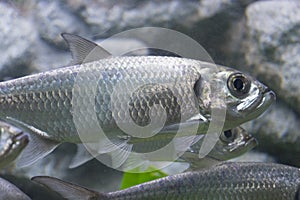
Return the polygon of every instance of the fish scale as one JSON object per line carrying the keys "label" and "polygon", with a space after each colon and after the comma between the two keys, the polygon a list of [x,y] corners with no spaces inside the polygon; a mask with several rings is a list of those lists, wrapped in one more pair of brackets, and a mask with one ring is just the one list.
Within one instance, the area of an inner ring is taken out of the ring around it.
{"label": "fish scale", "polygon": [[[113,71],[117,70],[104,60],[94,64],[86,64],[82,66],[71,67],[41,74],[35,75],[6,82],[0,83],[0,88],[5,87],[11,89],[5,92],[1,91],[0,102],[1,116],[8,116],[17,118],[22,121],[48,133],[50,138],[72,142],[80,142],[78,139],[74,141],[69,141],[69,137],[76,137],[76,130],[72,123],[65,123],[68,119],[72,119],[71,113],[72,87],[76,78],[75,73],[86,73],[85,80],[76,80],[84,83],[89,81],[89,79],[96,80],[95,73],[102,80],[102,70],[107,74],[107,67]],[[96,107],[101,107],[96,111],[101,111],[97,114],[101,120],[105,116],[104,121],[100,120],[100,125],[110,123],[110,127],[114,125],[112,116],[106,112],[112,113],[106,106],[110,104],[109,94],[101,95],[107,92],[107,88],[113,88],[113,84],[117,81],[117,77],[121,77],[123,75],[114,75],[109,79],[103,79],[98,88],[98,95],[96,97]],[[134,72],[133,75],[138,76],[143,74],[139,72],[139,68],[135,63],[143,62],[151,64],[164,61],[162,64],[173,62],[176,66],[176,60],[172,58],[165,58],[163,59],[154,57],[147,62],[148,59],[138,58],[119,58],[119,64],[116,66],[122,66],[122,63],[130,62]],[[171,82],[176,80],[177,74],[173,72],[166,82]],[[135,107],[135,110],[143,110],[148,109],[149,104],[146,100],[145,106],[140,106],[139,109]],[[168,78],[161,75],[165,72],[159,72],[153,73],[153,77],[159,77]],[[80,95],[89,95],[84,85],[80,88],[84,91]],[[179,66],[177,71],[184,70],[187,66]],[[124,116],[124,112],[121,107],[119,114]],[[60,84],[53,84],[56,80],[60,80]],[[45,119],[51,119],[55,121],[50,122]],[[121,71],[126,72],[125,69],[130,67],[126,67]],[[29,117],[28,112],[34,114]],[[120,101],[127,100],[121,97]],[[148,80],[141,80],[141,82],[147,82]],[[142,120],[145,115],[140,115]],[[129,71],[127,74],[132,75]],[[84,110],[85,105],[82,105]],[[95,77],[90,78],[91,75]],[[26,82],[27,87],[24,86]],[[146,78],[144,74],[143,78]],[[14,105],[20,105],[17,107]]]}
{"label": "fish scale", "polygon": [[270,163],[244,162],[231,163],[227,162],[211,168],[198,171],[188,172],[169,176],[152,181],[140,184],[126,189],[113,192],[103,193],[96,192],[52,177],[34,177],[33,180],[43,185],[69,199],[86,199],[91,198],[105,200],[166,200],[184,200],[188,199],[203,200],[213,199],[248,200],[292,200],[299,199],[300,173],[299,168],[289,166],[280,164]]}
{"label": "fish scale", "polygon": [[228,164],[224,164],[211,169],[197,172],[193,172],[171,176],[137,186],[122,191],[107,193],[103,199],[136,199],[134,200],[143,199],[199,199],[197,200],[206,199],[273,199],[290,200],[297,199],[297,197],[300,181],[300,171],[296,168],[282,165],[265,163],[230,163]]}

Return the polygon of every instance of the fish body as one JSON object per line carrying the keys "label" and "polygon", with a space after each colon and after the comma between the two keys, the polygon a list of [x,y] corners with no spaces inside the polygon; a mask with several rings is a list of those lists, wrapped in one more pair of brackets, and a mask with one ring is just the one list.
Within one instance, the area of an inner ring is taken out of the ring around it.
{"label": "fish body", "polygon": [[[134,160],[136,165],[133,169],[128,169],[130,173],[134,173],[147,171],[155,169],[159,169],[167,174],[176,174],[180,173],[184,171],[190,171],[208,168],[221,163],[221,162],[240,156],[245,153],[256,147],[258,143],[256,139],[249,133],[240,126],[235,128],[222,132],[218,139],[216,143],[208,154],[203,157],[199,158],[199,153],[206,139],[202,136],[198,137],[181,137],[175,138],[175,145],[179,150],[182,149],[182,143],[191,139],[193,139],[189,148],[185,151],[178,151],[178,159],[174,160],[169,159],[165,156],[162,160],[161,157],[148,157],[145,153],[139,156],[135,156],[129,155],[129,161],[133,164]],[[158,141],[149,139],[143,142],[143,145],[153,147],[156,142]],[[170,139],[170,135],[161,135],[160,142],[169,141],[166,139]]]}
{"label": "fish body", "polygon": [[0,178],[0,199],[7,200],[31,200],[31,198],[27,196],[27,195],[14,185],[11,183],[2,178]]}
{"label": "fish body", "polygon": [[220,136],[218,141],[210,152],[203,158],[199,159],[199,153],[200,149],[203,144],[204,138],[201,138],[199,141],[192,145],[190,147],[180,158],[178,161],[182,162],[186,162],[190,164],[189,170],[198,170],[202,168],[207,168],[217,164],[224,161],[240,156],[245,153],[256,147],[258,143],[256,139],[249,133],[241,127],[237,127],[223,132],[222,132]]}
{"label": "fish body", "polygon": [[84,198],[107,200],[114,199],[114,200],[123,199],[133,200],[160,199],[166,200],[195,199],[199,200],[216,199],[247,199],[251,200],[262,199],[268,200],[279,199],[290,200],[299,199],[300,173],[299,168],[279,164],[269,163],[251,163],[226,163],[204,170],[184,173],[170,176],[145,183],[120,191],[105,193],[100,193],[86,189],[82,187],[49,177],[34,177],[33,180],[44,185],[49,188],[59,193],[64,197],[70,199],[75,199],[79,197]]}
{"label": "fish body", "polygon": [[[190,59],[158,56],[109,57],[102,59],[84,59],[90,52],[83,52],[80,45],[84,44],[85,49],[95,49],[101,51],[100,47],[91,42],[76,36],[64,35],[75,58],[75,65],[7,81],[0,83],[0,118],[30,133],[30,142],[24,153],[19,165],[27,165],[48,154],[60,143],[65,142],[78,143],[99,141],[98,149],[99,154],[115,151],[117,146],[122,147],[122,153],[116,152],[126,158],[130,151],[141,152],[146,148],[143,144],[144,138],[153,137],[165,132],[174,136],[182,123],[188,131],[183,131],[190,135],[205,134],[207,130],[212,117],[212,107],[226,111],[223,131],[233,128],[258,116],[266,110],[275,98],[275,94],[264,85],[247,75],[230,68],[225,67]],[[141,148],[129,142],[137,138]],[[97,133],[104,132],[101,137]],[[40,152],[32,151],[39,148]]]}

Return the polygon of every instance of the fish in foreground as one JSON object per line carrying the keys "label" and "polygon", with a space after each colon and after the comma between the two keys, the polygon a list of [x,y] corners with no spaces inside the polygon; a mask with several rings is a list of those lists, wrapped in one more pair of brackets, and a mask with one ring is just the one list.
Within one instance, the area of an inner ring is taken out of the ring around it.
{"label": "fish in foreground", "polygon": [[27,195],[14,185],[11,183],[2,178],[0,178],[0,199],[3,200],[31,200],[31,198],[27,196]]}
{"label": "fish in foreground", "polygon": [[67,199],[97,199],[101,200],[120,199],[136,200],[141,199],[161,199],[165,200],[182,199],[195,199],[199,200],[216,199],[263,199],[270,200],[277,199],[292,200],[300,198],[300,193],[299,189],[300,183],[300,172],[299,168],[273,163],[242,163],[225,163],[209,169],[184,173],[170,176],[135,186],[127,189],[114,192],[105,193],[101,193],[94,191],[51,177],[34,177],[33,180],[47,187],[52,190],[57,192]]}
{"label": "fish in foreground", "polygon": [[179,162],[186,162],[190,164],[189,170],[199,170],[199,169],[211,167],[218,164],[223,161],[224,161],[240,156],[245,153],[256,147],[258,143],[256,139],[249,133],[241,127],[237,127],[230,130],[224,131],[220,136],[218,141],[208,155],[201,159],[199,159],[199,151],[203,143],[203,139],[200,139],[198,142],[194,144],[180,157]]}
{"label": "fish in foreground", "polygon": [[0,169],[4,168],[12,163],[19,155],[29,142],[28,136],[22,132],[17,132],[14,130],[10,129],[10,128],[7,124],[1,123],[0,126],[1,126],[0,133]]}
{"label": "fish in foreground", "polygon": [[[62,34],[69,45],[73,58],[73,65],[0,83],[0,118],[22,129],[30,134],[30,141],[18,160],[18,166],[24,166],[29,165],[53,151],[60,143],[67,142],[75,143],[90,142],[99,142],[97,150],[99,154],[110,152],[113,166],[117,167],[122,165],[132,151],[144,153],[147,147],[143,144],[144,138],[132,136],[130,127],[128,132],[122,130],[120,126],[131,127],[132,124],[141,128],[136,132],[142,133],[147,132],[142,128],[165,121],[162,127],[153,127],[154,139],[166,133],[176,134],[182,124],[187,130],[196,128],[196,132],[190,134],[205,134],[211,121],[213,108],[226,109],[226,116],[223,131],[233,128],[262,114],[271,104],[275,98],[275,94],[264,85],[248,75],[233,69],[196,60],[173,57],[153,56],[113,57],[106,51],[94,43],[75,35]],[[107,138],[99,137],[99,126],[103,130]],[[86,154],[78,152],[79,163],[88,158],[79,157]],[[159,110],[165,111],[164,120]],[[160,139],[155,142],[159,145]],[[189,141],[180,141],[187,144]],[[163,143],[158,148],[167,144]],[[134,87],[134,91],[129,92]],[[136,83],[139,87],[135,88]]]}

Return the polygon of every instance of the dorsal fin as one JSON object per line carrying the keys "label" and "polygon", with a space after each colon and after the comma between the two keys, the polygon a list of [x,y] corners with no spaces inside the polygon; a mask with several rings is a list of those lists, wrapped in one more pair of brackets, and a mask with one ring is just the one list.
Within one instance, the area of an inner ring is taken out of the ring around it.
{"label": "dorsal fin", "polygon": [[98,45],[95,43],[86,39],[76,35],[67,33],[62,33],[61,35],[67,43],[71,52],[73,59],[74,60],[70,63],[73,65],[86,63],[99,60],[105,58],[111,57],[111,54],[103,48]]}

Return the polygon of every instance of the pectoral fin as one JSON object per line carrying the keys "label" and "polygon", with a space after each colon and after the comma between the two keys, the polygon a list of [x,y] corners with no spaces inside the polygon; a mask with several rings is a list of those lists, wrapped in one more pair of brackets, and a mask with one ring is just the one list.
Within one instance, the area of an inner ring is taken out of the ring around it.
{"label": "pectoral fin", "polygon": [[70,200],[74,200],[83,199],[81,200],[87,199],[85,200],[92,199],[106,199],[104,194],[99,193],[77,185],[63,181],[59,179],[53,177],[43,176],[36,176],[38,177],[33,177],[32,180],[42,185],[43,185],[49,189],[56,192],[62,196],[62,197]]}
{"label": "pectoral fin", "polygon": [[30,165],[49,154],[57,147],[60,143],[49,138],[47,138],[48,134],[36,128],[18,120],[7,116],[6,121],[9,123],[21,129],[25,132],[29,133],[29,143],[21,153],[17,160],[16,165],[19,167],[24,167]]}
{"label": "pectoral fin", "polygon": [[69,168],[75,168],[93,159],[94,157],[89,153],[84,145],[85,144],[77,144],[77,152],[75,156],[73,157],[69,166]]}
{"label": "pectoral fin", "polygon": [[126,161],[130,154],[132,150],[132,146],[134,145],[127,144],[125,145],[124,146],[119,148],[114,151],[113,151],[110,153],[112,161],[112,167],[114,168],[118,168]]}

